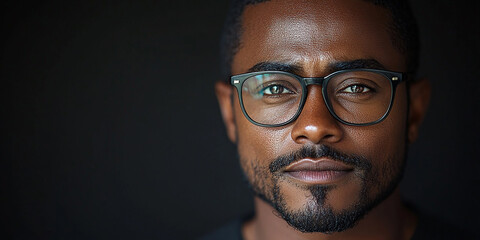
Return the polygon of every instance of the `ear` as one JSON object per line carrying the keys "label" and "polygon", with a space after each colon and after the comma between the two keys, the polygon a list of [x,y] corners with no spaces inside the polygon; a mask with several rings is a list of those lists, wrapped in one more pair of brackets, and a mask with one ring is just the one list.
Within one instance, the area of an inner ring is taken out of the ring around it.
{"label": "ear", "polygon": [[234,143],[236,142],[236,126],[234,116],[235,118],[232,99],[233,89],[234,87],[223,81],[218,81],[215,85],[215,91],[220,108],[223,120],[226,128],[227,134],[229,139]]}
{"label": "ear", "polygon": [[431,87],[430,82],[426,79],[418,79],[417,81],[411,82],[409,86],[410,96],[410,100],[408,124],[408,142],[413,143],[417,139],[420,125],[423,120],[427,110],[429,104],[431,93]]}

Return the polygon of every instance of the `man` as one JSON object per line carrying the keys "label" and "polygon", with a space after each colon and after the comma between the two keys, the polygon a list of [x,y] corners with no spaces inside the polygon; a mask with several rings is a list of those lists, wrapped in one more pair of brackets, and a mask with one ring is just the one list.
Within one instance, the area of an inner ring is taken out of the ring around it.
{"label": "man", "polygon": [[255,212],[252,216],[233,223],[211,235],[207,239],[435,239],[442,237],[451,238],[444,229],[437,229],[438,224],[426,219],[402,202],[398,185],[403,173],[408,145],[415,140],[429,101],[430,87],[426,80],[416,78],[418,41],[416,25],[407,4],[400,1],[325,0],[321,1],[285,0],[265,1],[235,1],[229,13],[223,40],[226,72],[232,78],[216,83],[216,92],[229,139],[237,145],[241,167],[255,195]]}

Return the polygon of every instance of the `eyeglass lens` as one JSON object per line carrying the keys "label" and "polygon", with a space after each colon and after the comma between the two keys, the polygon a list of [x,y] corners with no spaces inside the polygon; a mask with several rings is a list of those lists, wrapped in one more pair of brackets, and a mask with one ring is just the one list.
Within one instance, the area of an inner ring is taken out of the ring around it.
{"label": "eyeglass lens", "polygon": [[[339,118],[346,122],[356,124],[362,124],[374,122],[380,119],[388,110],[392,96],[392,85],[389,79],[379,73],[366,71],[350,71],[332,75],[327,81],[326,89],[323,92],[330,108]],[[300,80],[291,75],[280,73],[265,73],[250,77],[244,81],[242,88],[242,98],[244,110],[253,121],[263,124],[270,125],[282,124],[292,119],[300,109],[302,98],[306,93]]]}

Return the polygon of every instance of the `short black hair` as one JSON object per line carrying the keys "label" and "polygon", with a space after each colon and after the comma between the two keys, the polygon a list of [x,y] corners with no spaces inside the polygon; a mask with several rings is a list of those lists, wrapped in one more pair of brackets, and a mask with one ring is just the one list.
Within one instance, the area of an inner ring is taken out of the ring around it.
{"label": "short black hair", "polygon": [[[420,47],[418,29],[415,17],[407,0],[363,0],[382,7],[388,10],[393,21],[390,29],[393,45],[399,49],[406,56],[407,72],[413,76],[418,68],[419,49]],[[245,6],[265,2],[270,0],[231,0],[230,2],[221,37],[220,46],[222,76],[226,79],[231,75],[231,66],[233,58],[239,49],[240,45],[240,40],[242,33],[242,21],[241,17]]]}

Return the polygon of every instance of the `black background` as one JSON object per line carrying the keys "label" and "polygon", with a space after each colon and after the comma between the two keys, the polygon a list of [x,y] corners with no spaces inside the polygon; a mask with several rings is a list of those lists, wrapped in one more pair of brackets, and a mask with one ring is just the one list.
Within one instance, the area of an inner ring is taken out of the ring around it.
{"label": "black background", "polygon": [[[2,124],[1,145],[2,225],[7,236],[14,239],[97,239],[113,238],[126,239],[192,239],[251,209],[251,196],[242,180],[237,161],[235,147],[227,140],[213,91],[213,83],[219,79],[218,41],[227,5],[227,1],[123,1],[36,2],[3,1],[1,5],[3,25],[1,74]],[[480,180],[479,123],[480,66],[479,7],[477,1],[412,1],[419,22],[422,42],[421,75],[429,77],[433,85],[432,102],[418,141],[411,147],[407,170],[402,186],[405,198],[424,210],[471,231],[476,230],[480,213],[478,194]]]}

